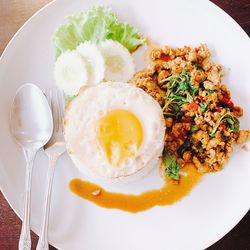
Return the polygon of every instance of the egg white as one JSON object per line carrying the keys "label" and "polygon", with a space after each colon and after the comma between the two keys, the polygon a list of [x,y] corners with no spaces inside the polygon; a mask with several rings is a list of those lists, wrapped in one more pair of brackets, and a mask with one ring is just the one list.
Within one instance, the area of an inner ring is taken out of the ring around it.
{"label": "egg white", "polygon": [[[68,151],[71,158],[80,171],[90,173],[95,176],[110,180],[135,179],[147,173],[158,163],[163,150],[164,144],[165,125],[162,110],[159,104],[149,95],[141,89],[126,83],[109,82],[100,84],[83,90],[70,104],[67,109],[65,115],[65,140]],[[98,141],[97,137],[98,121],[110,111],[115,109],[124,109],[133,113],[141,123],[143,130],[143,141],[135,156],[121,163],[119,167],[110,164]]]}

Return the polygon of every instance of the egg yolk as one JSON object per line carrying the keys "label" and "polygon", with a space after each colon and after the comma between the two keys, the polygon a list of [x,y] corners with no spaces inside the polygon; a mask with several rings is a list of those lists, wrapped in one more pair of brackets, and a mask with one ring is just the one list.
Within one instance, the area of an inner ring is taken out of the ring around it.
{"label": "egg yolk", "polygon": [[126,110],[121,109],[117,109],[109,112],[102,118],[100,119],[97,134],[98,141],[102,148],[105,153],[109,163],[115,166],[119,166],[123,162],[129,158],[135,156],[136,151],[137,151],[142,143],[143,137],[143,131],[142,126],[140,122],[134,114]]}

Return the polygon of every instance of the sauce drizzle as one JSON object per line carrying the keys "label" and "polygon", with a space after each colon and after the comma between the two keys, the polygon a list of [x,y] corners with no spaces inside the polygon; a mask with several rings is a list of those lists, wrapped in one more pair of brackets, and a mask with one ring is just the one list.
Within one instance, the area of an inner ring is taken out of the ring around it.
{"label": "sauce drizzle", "polygon": [[192,164],[189,164],[182,169],[183,172],[186,172],[186,175],[181,176],[180,184],[176,184],[171,181],[166,181],[163,187],[159,189],[152,190],[142,193],[138,195],[117,193],[107,191],[95,184],[85,181],[79,179],[75,179],[71,180],[69,186],[72,192],[79,196],[92,202],[102,207],[107,208],[114,208],[129,212],[135,213],[146,210],[158,205],[159,206],[170,205],[178,201],[188,194],[191,190],[198,182],[200,180],[201,176]]}

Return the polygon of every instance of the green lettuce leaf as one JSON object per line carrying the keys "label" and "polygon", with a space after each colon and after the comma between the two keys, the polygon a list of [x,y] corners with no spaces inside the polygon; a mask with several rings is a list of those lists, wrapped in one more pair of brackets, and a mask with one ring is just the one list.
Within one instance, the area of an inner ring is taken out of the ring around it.
{"label": "green lettuce leaf", "polygon": [[137,30],[128,23],[120,22],[117,17],[115,13],[109,7],[99,6],[94,6],[87,11],[75,16],[71,16],[67,17],[67,24],[60,26],[53,36],[53,43],[55,47],[57,57],[62,53],[67,50],[72,50],[76,48],[79,44],[85,41],[90,41],[94,43],[98,43],[103,40],[110,39],[119,42],[124,46],[131,52],[135,51],[138,47],[144,43],[144,39],[140,36]]}

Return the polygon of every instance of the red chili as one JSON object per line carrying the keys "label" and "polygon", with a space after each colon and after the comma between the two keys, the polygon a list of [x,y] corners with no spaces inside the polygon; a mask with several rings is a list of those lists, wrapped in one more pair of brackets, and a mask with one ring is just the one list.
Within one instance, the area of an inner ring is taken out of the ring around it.
{"label": "red chili", "polygon": [[236,106],[235,108],[234,106],[234,111],[237,112],[241,112],[242,109],[238,106]]}
{"label": "red chili", "polygon": [[231,98],[229,94],[225,93],[223,96],[222,100],[220,101],[226,104],[228,104],[230,102]]}
{"label": "red chili", "polygon": [[169,55],[165,54],[161,54],[161,55],[160,59],[167,62],[171,59]]}
{"label": "red chili", "polygon": [[223,103],[228,104],[230,101],[230,99],[225,97],[223,97],[221,101]]}
{"label": "red chili", "polygon": [[224,122],[219,126],[223,129],[225,129],[226,125],[226,123]]}
{"label": "red chili", "polygon": [[223,111],[221,109],[221,107],[217,107],[217,111],[219,112]]}
{"label": "red chili", "polygon": [[234,104],[231,100],[231,96],[227,93],[226,92],[223,96],[222,100],[220,101],[225,104],[230,108],[234,108]]}
{"label": "red chili", "polygon": [[198,96],[199,100],[203,102],[204,100],[205,99],[201,96]]}
{"label": "red chili", "polygon": [[191,117],[187,117],[186,116],[182,117],[181,121],[182,119],[182,122],[191,122],[192,118]]}
{"label": "red chili", "polygon": [[229,108],[234,108],[234,103],[231,101],[229,101],[228,104]]}
{"label": "red chili", "polygon": [[183,130],[180,134],[179,138],[182,138],[186,136],[187,135],[187,131],[185,130]]}
{"label": "red chili", "polygon": [[205,158],[207,157],[207,154],[203,153],[202,152],[199,156],[204,159]]}
{"label": "red chili", "polygon": [[193,112],[197,111],[199,109],[199,105],[197,103],[193,102],[189,104],[189,110]]}

